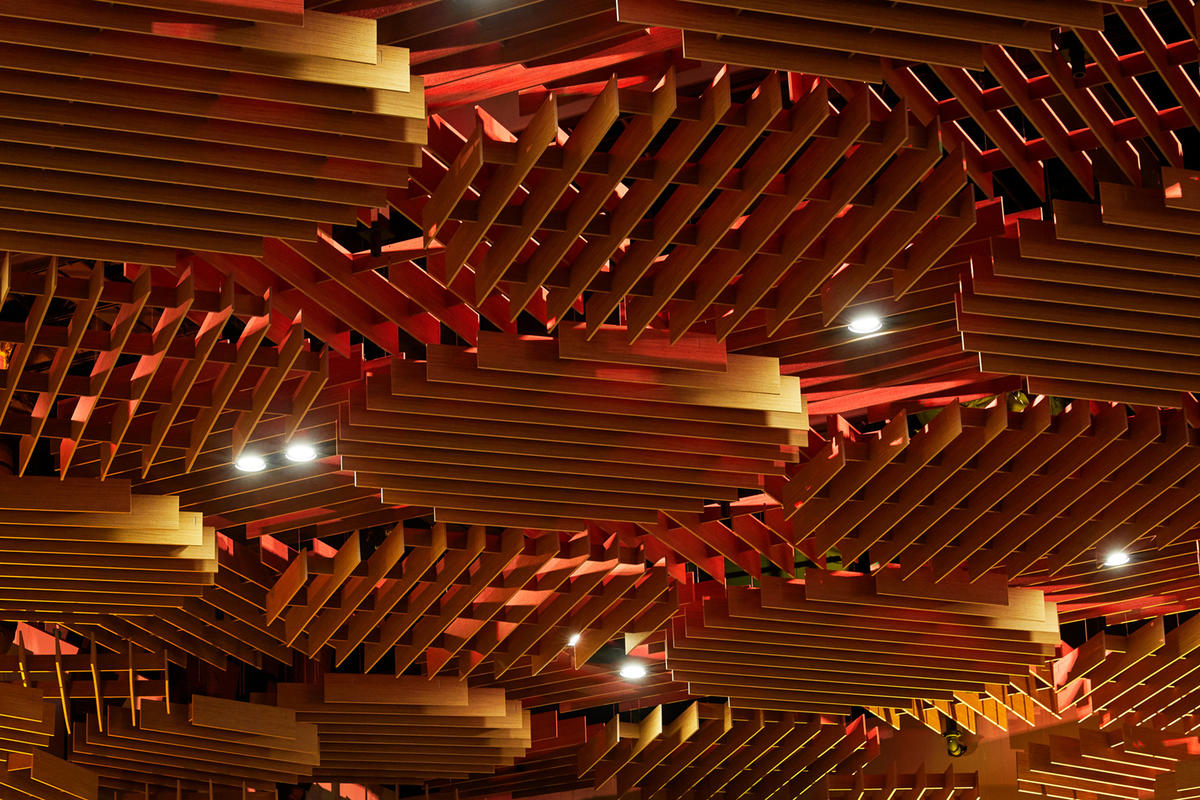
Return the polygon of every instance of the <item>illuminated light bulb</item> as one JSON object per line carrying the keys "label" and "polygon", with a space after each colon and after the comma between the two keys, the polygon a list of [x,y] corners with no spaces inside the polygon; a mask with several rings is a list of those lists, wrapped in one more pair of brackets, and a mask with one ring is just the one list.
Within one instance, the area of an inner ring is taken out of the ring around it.
{"label": "illuminated light bulb", "polygon": [[577,645],[580,640],[580,633],[572,633],[569,637],[568,641],[568,645],[573,647],[573,646]]}
{"label": "illuminated light bulb", "polygon": [[636,662],[628,662],[620,666],[619,675],[623,678],[635,680],[644,678],[647,674],[647,670],[645,666]]}
{"label": "illuminated light bulb", "polygon": [[236,469],[243,472],[257,472],[263,470],[266,466],[266,462],[264,458],[258,454],[248,453],[243,453],[235,462]]}
{"label": "illuminated light bulb", "polygon": [[317,456],[317,451],[311,444],[300,442],[291,444],[285,452],[285,457],[292,462],[309,462],[315,460]]}
{"label": "illuminated light bulb", "polygon": [[866,334],[873,333],[881,329],[883,325],[882,318],[874,314],[867,313],[858,316],[852,319],[847,326],[850,332],[857,334]]}
{"label": "illuminated light bulb", "polygon": [[1113,551],[1106,556],[1104,560],[1104,566],[1109,567],[1113,567],[1125,565],[1131,561],[1131,557],[1127,552],[1121,551]]}

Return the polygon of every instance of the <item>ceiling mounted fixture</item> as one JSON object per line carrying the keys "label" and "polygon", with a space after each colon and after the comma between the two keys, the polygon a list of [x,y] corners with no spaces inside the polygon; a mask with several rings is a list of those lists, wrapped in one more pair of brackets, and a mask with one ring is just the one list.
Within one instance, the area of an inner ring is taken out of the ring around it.
{"label": "ceiling mounted fixture", "polygon": [[300,463],[314,461],[317,457],[317,452],[315,447],[308,443],[299,442],[289,445],[285,452],[285,456],[288,461]]}
{"label": "ceiling mounted fixture", "polygon": [[869,334],[879,331],[883,326],[883,319],[876,314],[866,313],[853,318],[847,326],[852,333],[859,334]]}
{"label": "ceiling mounted fixture", "polygon": [[235,462],[235,466],[239,471],[246,472],[259,472],[266,468],[266,461],[262,456],[251,453],[243,453]]}

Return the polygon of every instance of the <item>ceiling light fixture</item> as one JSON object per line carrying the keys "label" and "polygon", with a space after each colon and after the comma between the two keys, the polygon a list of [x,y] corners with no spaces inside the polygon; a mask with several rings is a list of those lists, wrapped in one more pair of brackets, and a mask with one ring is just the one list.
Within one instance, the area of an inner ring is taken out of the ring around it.
{"label": "ceiling light fixture", "polygon": [[262,456],[252,453],[245,453],[237,458],[234,465],[239,471],[246,472],[255,472],[262,471],[266,466],[266,461]]}
{"label": "ceiling light fixture", "polygon": [[317,452],[315,447],[310,444],[302,442],[290,444],[285,452],[285,457],[292,462],[309,462],[317,459]]}
{"label": "ceiling light fixture", "polygon": [[865,313],[855,317],[849,323],[847,327],[852,333],[859,334],[866,334],[873,333],[881,329],[883,325],[883,319],[877,315],[869,313]]}
{"label": "ceiling light fixture", "polygon": [[1104,566],[1111,567],[1122,566],[1127,564],[1131,561],[1131,557],[1126,551],[1117,550],[1109,553],[1104,559]]}
{"label": "ceiling light fixture", "polygon": [[569,637],[568,641],[568,645],[573,647],[579,643],[580,639],[580,633],[572,633]]}
{"label": "ceiling light fixture", "polygon": [[620,667],[619,674],[622,678],[636,680],[644,678],[647,674],[647,670],[645,666],[636,662],[627,662]]}

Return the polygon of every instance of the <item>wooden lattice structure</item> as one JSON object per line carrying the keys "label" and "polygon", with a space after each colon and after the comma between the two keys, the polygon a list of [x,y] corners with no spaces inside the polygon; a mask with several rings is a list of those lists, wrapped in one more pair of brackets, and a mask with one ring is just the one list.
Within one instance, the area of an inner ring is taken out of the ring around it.
{"label": "wooden lattice structure", "polygon": [[[373,22],[338,15],[293,13],[261,19],[195,17],[189,3],[100,4],[75,0],[43,7],[13,1],[0,8],[4,16],[5,130],[3,248],[55,255],[175,266],[179,251],[203,250],[259,256],[264,236],[314,241],[318,224],[354,222],[357,207],[382,204],[387,186],[403,180],[424,142],[422,83],[410,77],[408,54],[403,48],[379,47]],[[221,12],[221,4],[209,4],[209,14]]]}
{"label": "wooden lattice structure", "polygon": [[1055,800],[1200,799],[1200,370],[1197,363],[1200,94],[1199,0],[488,0],[0,0],[0,800],[255,800],[270,795],[355,800],[594,797],[598,800],[975,800],[1034,795]]}

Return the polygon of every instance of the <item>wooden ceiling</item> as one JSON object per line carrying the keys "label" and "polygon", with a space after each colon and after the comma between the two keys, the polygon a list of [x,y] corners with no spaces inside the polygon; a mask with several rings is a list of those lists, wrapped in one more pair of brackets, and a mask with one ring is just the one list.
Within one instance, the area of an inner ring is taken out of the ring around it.
{"label": "wooden ceiling", "polygon": [[1192,800],[1200,795],[1200,7],[1194,0],[123,0],[0,1],[0,800],[606,799],[639,800]]}

